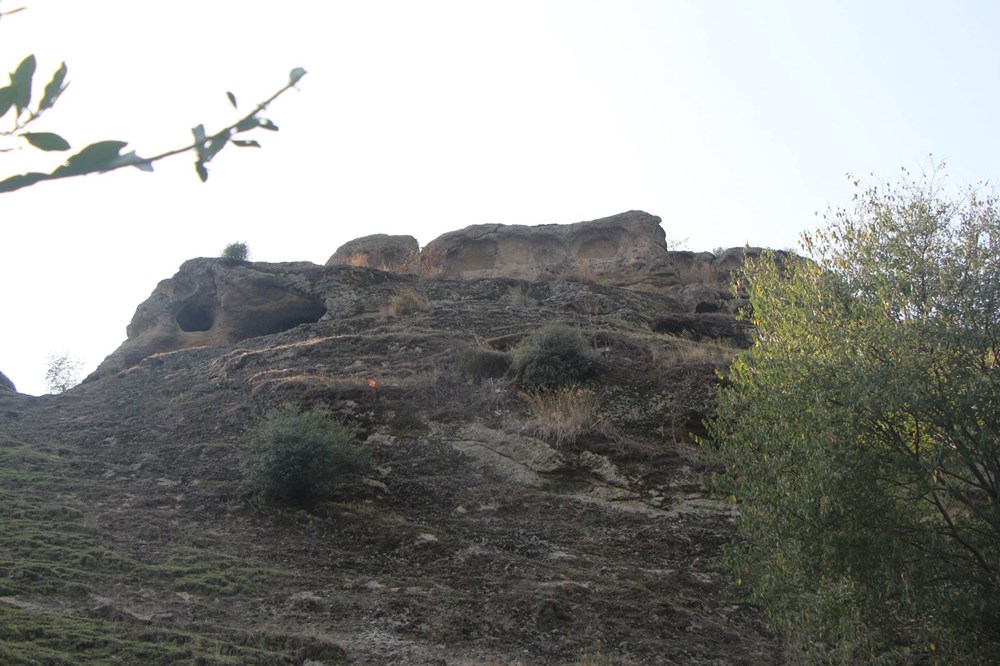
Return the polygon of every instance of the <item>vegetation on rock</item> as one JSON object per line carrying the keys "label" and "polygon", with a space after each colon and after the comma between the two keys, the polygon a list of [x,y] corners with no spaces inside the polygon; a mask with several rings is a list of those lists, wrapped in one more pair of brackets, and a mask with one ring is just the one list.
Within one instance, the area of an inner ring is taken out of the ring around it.
{"label": "vegetation on rock", "polygon": [[326,497],[342,475],[364,469],[368,462],[368,451],[356,442],[354,433],[323,410],[299,412],[295,407],[286,406],[271,413],[249,433],[250,451],[245,463],[245,474],[248,484],[266,499],[280,503],[301,506],[309,506]]}
{"label": "vegetation on rock", "polygon": [[235,242],[227,245],[220,254],[220,258],[228,262],[243,262],[249,260],[250,252],[248,244],[244,242]]}
{"label": "vegetation on rock", "polygon": [[745,271],[757,331],[755,347],[735,360],[711,432],[726,473],[717,478],[718,488],[737,504],[744,543],[730,554],[737,577],[788,640],[791,660],[988,661],[1000,653],[1000,272],[1000,214],[996,197],[969,190],[962,198],[945,197],[932,176],[859,190],[853,210],[831,213],[824,229],[804,239],[804,246],[819,262],[783,266],[771,255],[750,264]]}
{"label": "vegetation on rock", "polygon": [[546,325],[528,336],[514,349],[512,361],[512,370],[518,382],[523,386],[550,389],[583,381],[594,375],[599,367],[599,358],[579,330],[563,325]]}

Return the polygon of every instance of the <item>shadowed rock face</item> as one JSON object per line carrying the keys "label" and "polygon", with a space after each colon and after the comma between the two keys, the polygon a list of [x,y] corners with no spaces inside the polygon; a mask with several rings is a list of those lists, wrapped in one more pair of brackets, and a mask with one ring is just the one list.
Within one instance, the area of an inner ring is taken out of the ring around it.
{"label": "shadowed rock face", "polygon": [[537,280],[565,277],[605,281],[621,286],[656,288],[670,283],[665,236],[658,217],[639,211],[631,211],[603,219],[566,225],[476,225],[445,234],[430,242],[425,249],[425,265],[446,277],[465,279],[504,277]]}
{"label": "shadowed rock face", "polygon": [[128,367],[153,354],[193,347],[227,344],[248,338],[278,333],[302,324],[317,322],[327,311],[322,299],[313,294],[303,277],[312,264],[233,264],[205,258],[186,261],[174,277],[160,282],[149,298],[139,306],[127,330],[127,340],[94,372],[96,376]]}

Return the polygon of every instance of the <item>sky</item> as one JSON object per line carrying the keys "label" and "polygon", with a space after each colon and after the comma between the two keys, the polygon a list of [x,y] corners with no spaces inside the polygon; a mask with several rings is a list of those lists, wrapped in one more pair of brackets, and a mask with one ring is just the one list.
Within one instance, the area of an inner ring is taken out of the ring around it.
{"label": "sky", "polygon": [[[480,223],[530,224],[573,223],[636,209],[659,215],[671,246],[699,250],[746,245],[795,249],[800,233],[820,223],[815,213],[850,204],[849,172],[889,179],[946,160],[950,181],[959,185],[1000,179],[1000,39],[1000,2],[982,1],[868,0],[461,0],[271,1],[0,0],[0,12],[27,8],[0,19],[0,67],[12,71],[28,53],[39,59],[35,96],[64,60],[72,83],[59,101],[33,128],[61,134],[77,149],[98,140],[119,139],[144,156],[189,144],[192,126],[220,129],[239,118],[225,97],[231,90],[245,111],[284,85],[292,68],[303,67],[309,73],[266,113],[281,131],[258,133],[261,150],[228,148],[211,163],[208,183],[198,181],[190,154],[159,162],[153,174],[132,170],[45,183],[0,196],[0,368],[24,393],[46,393],[45,372],[51,355],[68,354],[90,372],[121,343],[136,306],[188,258],[217,255],[228,242],[246,241],[255,260],[324,262],[343,242],[372,233],[411,234],[423,245],[445,232]],[[14,149],[0,154],[0,179],[25,170],[53,170],[66,156]],[[0,138],[0,148],[19,147],[21,139]],[[10,115],[0,120],[0,130],[10,130]]]}

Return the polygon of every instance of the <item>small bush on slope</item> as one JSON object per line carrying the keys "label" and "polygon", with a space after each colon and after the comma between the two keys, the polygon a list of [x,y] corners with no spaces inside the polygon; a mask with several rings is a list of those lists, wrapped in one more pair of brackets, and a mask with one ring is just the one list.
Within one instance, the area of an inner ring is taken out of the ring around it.
{"label": "small bush on slope", "polygon": [[294,505],[308,506],[325,497],[341,475],[365,469],[369,461],[368,451],[357,443],[353,432],[332,418],[328,412],[321,410],[300,412],[294,407],[286,406],[270,414],[249,433],[250,452],[244,466],[246,480],[252,488],[268,500]]}
{"label": "small bush on slope", "polygon": [[526,338],[515,348],[512,361],[512,370],[519,383],[526,387],[553,388],[583,381],[596,373],[599,367],[599,358],[578,330],[562,325],[550,325],[542,328]]}

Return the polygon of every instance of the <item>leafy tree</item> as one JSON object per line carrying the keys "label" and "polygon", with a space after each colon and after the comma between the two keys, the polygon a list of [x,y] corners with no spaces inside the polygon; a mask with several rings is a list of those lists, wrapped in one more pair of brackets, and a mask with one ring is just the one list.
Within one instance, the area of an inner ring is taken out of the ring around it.
{"label": "leafy tree", "polygon": [[[297,84],[306,73],[302,67],[291,69],[288,83],[229,126],[210,134],[202,124],[192,129],[193,141],[187,145],[148,157],[141,157],[133,150],[123,153],[128,142],[116,140],[105,140],[92,143],[67,158],[51,172],[31,172],[14,175],[0,181],[0,193],[12,192],[45,181],[112,171],[130,166],[145,171],[152,171],[154,162],[191,151],[196,154],[195,169],[203,183],[208,177],[207,164],[228,145],[260,148],[258,140],[235,137],[255,129],[278,131],[277,125],[261,115],[274,100]],[[58,133],[28,131],[40,118],[52,109],[68,85],[66,64],[62,63],[45,86],[40,97],[34,94],[37,61],[33,54],[23,59],[10,75],[8,85],[0,88],[0,122],[10,114],[10,129],[0,129],[0,137],[21,138],[24,146],[42,151],[64,153],[72,149],[70,142]],[[226,92],[227,97],[234,109],[238,109],[237,100],[233,92]],[[0,13],[0,18],[24,10],[19,8]],[[37,104],[32,105],[32,99],[38,99]]]}
{"label": "leafy tree", "polygon": [[81,380],[82,364],[79,360],[65,353],[49,355],[46,376],[46,384],[50,393],[62,393],[79,384]]}
{"label": "leafy tree", "polygon": [[726,472],[716,477],[716,486],[736,503],[743,542],[730,553],[738,580],[788,638],[792,660],[987,662],[1000,654],[1000,214],[995,196],[973,189],[949,198],[936,183],[940,168],[932,175],[885,185],[857,186],[853,209],[833,211],[822,230],[804,237],[804,248],[815,260],[783,265],[771,254],[744,269],[757,330],[755,346],[735,360],[710,433]]}

